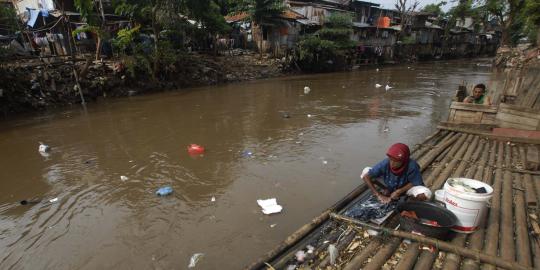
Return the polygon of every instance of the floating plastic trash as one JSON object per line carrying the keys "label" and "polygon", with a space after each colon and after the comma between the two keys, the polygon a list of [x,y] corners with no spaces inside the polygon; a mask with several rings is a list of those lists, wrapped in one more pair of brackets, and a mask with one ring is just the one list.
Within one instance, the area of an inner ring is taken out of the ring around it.
{"label": "floating plastic trash", "polygon": [[161,196],[165,196],[170,195],[173,191],[172,187],[168,186],[167,186],[159,188],[156,192],[156,195]]}
{"label": "floating plastic trash", "polygon": [[310,87],[306,86],[304,88],[304,94],[309,94],[311,90]]}
{"label": "floating plastic trash", "polygon": [[198,262],[204,255],[203,253],[196,253],[190,258],[190,262],[188,266],[190,268],[191,268],[195,267]]}
{"label": "floating plastic trash", "polygon": [[36,204],[40,202],[40,200],[21,200],[20,203],[21,205]]}
{"label": "floating plastic trash", "polygon": [[281,212],[282,210],[282,206],[278,205],[277,202],[276,198],[270,198],[272,199],[260,200],[262,199],[257,200],[257,202],[262,209],[262,212],[267,215],[268,215]]}
{"label": "floating plastic trash", "polygon": [[386,85],[385,88],[386,92],[387,91],[393,88],[394,87],[392,87],[388,85]]}
{"label": "floating plastic trash", "polygon": [[188,147],[188,153],[192,155],[199,155],[204,154],[205,150],[206,149],[202,146],[195,144],[190,144]]}
{"label": "floating plastic trash", "polygon": [[211,199],[211,202],[215,202],[216,200],[217,199],[213,196]]}
{"label": "floating plastic trash", "polygon": [[51,199],[49,201],[50,203],[54,203],[58,201],[60,199],[56,198]]}
{"label": "floating plastic trash", "polygon": [[245,157],[252,157],[253,153],[252,152],[248,150],[244,150],[242,153],[242,156]]}
{"label": "floating plastic trash", "polygon": [[121,175],[123,176],[120,176],[121,181],[127,181],[129,178],[127,176]]}
{"label": "floating plastic trash", "polygon": [[51,147],[41,142],[39,142],[40,146],[39,144],[38,151],[41,153],[48,153],[51,149]]}
{"label": "floating plastic trash", "polygon": [[375,87],[378,88],[382,87],[382,85],[377,83],[376,85],[375,83]]}

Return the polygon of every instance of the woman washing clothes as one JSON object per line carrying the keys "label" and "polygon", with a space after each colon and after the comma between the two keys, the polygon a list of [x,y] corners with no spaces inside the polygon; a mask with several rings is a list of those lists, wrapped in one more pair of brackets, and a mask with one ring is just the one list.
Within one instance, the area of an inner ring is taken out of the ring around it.
{"label": "woman washing clothes", "polygon": [[[410,158],[410,151],[407,145],[400,143],[396,143],[390,147],[386,153],[387,157],[381,161],[372,168],[366,168],[362,174],[361,178],[365,181],[369,188],[382,203],[388,203],[397,199],[415,186],[424,186],[422,177],[418,163],[414,160]],[[382,178],[386,187],[381,193],[375,188],[374,183],[378,178]],[[429,195],[421,193],[422,194],[412,194],[418,199],[426,199]]]}

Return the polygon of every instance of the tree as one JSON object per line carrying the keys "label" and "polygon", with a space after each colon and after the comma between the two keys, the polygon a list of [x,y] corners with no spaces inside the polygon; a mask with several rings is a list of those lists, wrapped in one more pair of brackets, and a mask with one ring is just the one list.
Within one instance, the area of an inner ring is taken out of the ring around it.
{"label": "tree", "polygon": [[[112,3],[115,8],[115,13],[129,17],[137,25],[141,25],[140,31],[132,32],[122,32],[123,37],[117,36],[117,39],[124,39],[135,38],[130,35],[139,35],[151,33],[153,38],[151,55],[143,52],[144,55],[135,57],[141,60],[146,59],[152,62],[151,73],[156,80],[163,64],[171,63],[177,60],[178,52],[174,49],[174,45],[171,41],[169,36],[164,33],[171,33],[173,36],[179,33],[184,33],[188,30],[197,33],[209,35],[215,38],[215,34],[228,31],[229,27],[220,13],[220,6],[213,0],[118,0]],[[195,25],[191,24],[188,19],[196,21]]]}
{"label": "tree", "polygon": [[351,49],[355,48],[356,43],[349,38],[352,32],[352,19],[350,15],[337,13],[329,16],[321,29],[314,34],[305,37],[298,43],[298,59],[303,70],[310,71],[332,71],[340,69],[348,64],[346,62],[347,55]]}
{"label": "tree", "polygon": [[412,0],[397,0],[395,4],[395,5],[396,10],[400,13],[401,18],[400,25],[400,32],[397,33],[397,37],[399,40],[400,34],[405,32],[405,28],[409,25],[412,19],[413,12],[415,11],[419,4],[418,0],[413,0],[413,2],[408,2]]}
{"label": "tree", "polygon": [[18,20],[15,9],[10,5],[4,4],[0,4],[0,24],[4,30],[6,30],[10,32],[15,32],[20,29],[19,28]]}
{"label": "tree", "polygon": [[[99,2],[99,7],[95,8],[93,4],[97,4],[92,0],[75,0],[74,4],[76,8],[79,12],[81,17],[88,25],[84,27],[73,31],[72,35],[74,36],[81,32],[91,32],[95,35],[97,39],[96,46],[95,59],[99,60],[101,54],[102,42],[107,35],[108,34],[105,30],[105,18],[102,6],[101,0]],[[98,15],[94,10],[100,10],[102,15]]]}
{"label": "tree", "polygon": [[540,2],[536,0],[526,0],[526,3],[523,14],[523,19],[525,26],[525,34],[527,34],[531,40],[535,41],[536,45],[540,46]]}
{"label": "tree", "polygon": [[443,12],[441,7],[447,4],[447,2],[443,1],[436,4],[429,4],[423,7],[421,11],[434,14],[437,18],[443,17],[444,16],[444,12]]}
{"label": "tree", "polygon": [[520,37],[522,33],[523,23],[522,17],[520,15],[523,11],[525,7],[526,1],[524,0],[483,0],[483,2],[485,9],[496,18],[500,25],[502,30],[502,45],[511,45],[515,44]]}

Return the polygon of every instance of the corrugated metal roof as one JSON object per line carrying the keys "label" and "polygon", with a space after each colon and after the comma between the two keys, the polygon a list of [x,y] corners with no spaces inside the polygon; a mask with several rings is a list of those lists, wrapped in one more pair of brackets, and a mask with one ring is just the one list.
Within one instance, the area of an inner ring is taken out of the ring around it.
{"label": "corrugated metal roof", "polygon": [[[279,17],[283,19],[289,20],[293,20],[306,19],[306,17],[299,13],[289,8],[284,10],[284,11]],[[233,15],[224,17],[227,23],[232,23],[248,19],[249,18],[249,14],[245,12],[244,12]]]}

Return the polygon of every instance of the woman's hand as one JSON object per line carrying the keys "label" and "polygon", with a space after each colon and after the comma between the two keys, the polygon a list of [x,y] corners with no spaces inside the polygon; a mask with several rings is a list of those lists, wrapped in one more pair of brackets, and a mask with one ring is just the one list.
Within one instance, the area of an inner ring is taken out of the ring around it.
{"label": "woman's hand", "polygon": [[391,200],[391,198],[383,195],[381,194],[377,194],[377,197],[380,202],[386,204],[390,202]]}
{"label": "woman's hand", "polygon": [[401,193],[399,189],[397,190],[396,190],[390,194],[390,199],[393,200],[398,200],[401,195]]}

